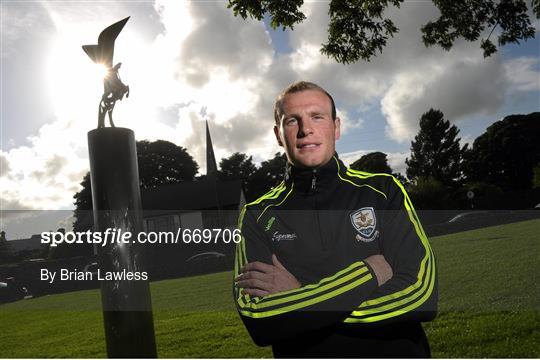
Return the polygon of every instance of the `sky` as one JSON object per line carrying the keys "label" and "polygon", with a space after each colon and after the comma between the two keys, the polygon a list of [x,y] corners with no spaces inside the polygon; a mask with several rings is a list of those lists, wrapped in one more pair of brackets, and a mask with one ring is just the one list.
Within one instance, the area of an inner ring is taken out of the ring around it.
{"label": "sky", "polygon": [[204,119],[209,121],[217,160],[237,152],[248,153],[257,162],[271,158],[279,149],[273,134],[273,101],[280,91],[293,81],[308,80],[323,86],[334,96],[342,122],[342,137],[337,144],[337,151],[347,163],[372,150],[388,153],[391,167],[403,173],[411,142],[417,132],[419,117],[431,107],[442,110],[446,118],[458,126],[463,143],[471,142],[491,124],[509,114],[524,114],[540,110],[540,45],[538,31],[536,39],[502,48],[492,57],[484,59],[478,42],[458,41],[449,53],[437,47],[425,48],[421,41],[420,27],[439,14],[430,1],[406,1],[399,10],[392,7],[387,13],[400,30],[380,55],[367,62],[343,65],[320,54],[320,45],[326,41],[328,1],[306,1],[302,9],[308,18],[291,31],[272,30],[267,23],[234,17],[224,1],[9,1],[1,0],[1,42],[0,46],[1,76],[0,200],[2,210],[73,210],[73,196],[89,166],[86,133],[97,126],[97,108],[103,89],[98,69],[81,49],[81,45],[97,43],[97,36],[107,26],[126,17],[132,16],[116,41],[114,63],[121,62],[120,77],[130,88],[130,96],[115,104],[114,119],[116,126],[133,128],[137,140],[167,140],[186,148],[199,164],[199,173],[206,173]]}

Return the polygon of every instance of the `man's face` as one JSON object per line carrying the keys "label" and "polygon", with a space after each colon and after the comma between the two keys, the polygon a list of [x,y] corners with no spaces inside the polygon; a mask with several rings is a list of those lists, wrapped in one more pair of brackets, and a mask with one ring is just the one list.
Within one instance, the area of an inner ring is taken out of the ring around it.
{"label": "man's face", "polygon": [[332,157],[335,150],[335,141],[340,137],[340,118],[333,120],[331,102],[327,95],[318,90],[307,90],[286,95],[283,106],[283,115],[280,120],[280,124],[273,127],[279,145],[284,147],[289,162],[296,167],[313,168],[326,164]]}

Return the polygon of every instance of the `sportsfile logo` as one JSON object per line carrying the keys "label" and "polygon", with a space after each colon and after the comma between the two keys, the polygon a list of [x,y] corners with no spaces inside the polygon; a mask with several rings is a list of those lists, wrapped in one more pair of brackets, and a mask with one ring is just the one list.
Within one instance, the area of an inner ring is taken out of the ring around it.
{"label": "sportsfile logo", "polygon": [[272,240],[273,242],[290,241],[294,240],[298,237],[297,236],[295,233],[289,234],[281,234],[276,231],[276,232],[273,233]]}

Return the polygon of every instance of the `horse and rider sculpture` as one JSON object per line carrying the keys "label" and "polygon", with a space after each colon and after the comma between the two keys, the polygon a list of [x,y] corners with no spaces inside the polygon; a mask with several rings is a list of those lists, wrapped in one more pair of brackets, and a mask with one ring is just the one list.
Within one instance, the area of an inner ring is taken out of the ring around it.
{"label": "horse and rider sculpture", "polygon": [[129,97],[129,87],[122,82],[119,75],[119,71],[121,64],[120,62],[113,67],[114,44],[117,37],[129,19],[129,17],[111,25],[102,31],[99,36],[97,45],[84,45],[82,47],[85,52],[95,63],[104,65],[108,71],[103,80],[104,84],[104,92],[99,104],[98,115],[98,128],[105,128],[105,116],[108,114],[110,126],[115,127],[112,117],[112,114],[116,101],[122,100],[124,96]]}

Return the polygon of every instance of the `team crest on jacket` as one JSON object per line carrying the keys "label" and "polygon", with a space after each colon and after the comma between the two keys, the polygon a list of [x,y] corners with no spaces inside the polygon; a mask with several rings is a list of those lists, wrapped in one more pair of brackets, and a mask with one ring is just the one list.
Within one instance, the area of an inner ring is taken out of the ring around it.
{"label": "team crest on jacket", "polygon": [[379,232],[376,229],[376,219],[375,212],[373,207],[365,207],[356,211],[350,215],[351,223],[358,233],[356,236],[357,241],[369,242],[375,239]]}

